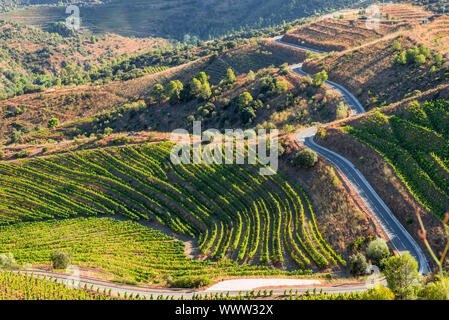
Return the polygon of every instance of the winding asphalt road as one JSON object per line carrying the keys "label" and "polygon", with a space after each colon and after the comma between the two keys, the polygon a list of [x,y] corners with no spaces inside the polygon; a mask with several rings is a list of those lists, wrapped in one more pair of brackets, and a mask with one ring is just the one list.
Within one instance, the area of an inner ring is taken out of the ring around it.
{"label": "winding asphalt road", "polygon": [[[360,172],[350,161],[334,152],[319,145],[314,142],[314,137],[317,131],[317,127],[311,127],[298,133],[297,140],[301,143],[314,151],[335,165],[343,174],[381,227],[391,243],[399,253],[408,252],[416,259],[419,265],[419,273],[426,274],[430,272],[430,268],[427,260],[421,249],[416,242],[397,219],[391,211]],[[342,86],[331,81],[326,81],[327,85],[339,92],[351,110],[353,116],[365,113],[365,110],[359,101],[346,89]],[[325,52],[296,45],[281,41],[280,36],[272,39],[273,41],[299,49],[320,53],[325,53]],[[290,67],[293,72],[306,77],[308,74],[302,70],[302,64],[298,64]]]}

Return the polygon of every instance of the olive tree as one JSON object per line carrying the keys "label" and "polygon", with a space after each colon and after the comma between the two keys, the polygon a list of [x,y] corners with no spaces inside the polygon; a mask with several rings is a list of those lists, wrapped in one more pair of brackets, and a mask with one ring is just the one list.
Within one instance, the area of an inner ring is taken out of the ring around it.
{"label": "olive tree", "polygon": [[368,264],[364,255],[360,253],[358,253],[351,256],[350,255],[349,262],[349,267],[351,275],[356,276],[361,276],[366,274],[366,269],[367,271]]}
{"label": "olive tree", "polygon": [[367,290],[363,293],[362,298],[364,300],[394,300],[395,296],[391,289],[387,288],[385,288],[382,284],[378,283],[374,288],[371,288]]}
{"label": "olive tree", "polygon": [[305,149],[297,153],[294,157],[292,161],[292,165],[304,168],[310,168],[314,166],[317,163],[318,159],[318,155],[313,150],[309,149]]}
{"label": "olive tree", "polygon": [[386,262],[383,272],[387,281],[389,288],[395,293],[396,297],[402,299],[406,299],[411,297],[414,293],[416,285],[418,285],[420,280],[420,276],[418,272],[418,264],[416,260],[408,253],[403,253],[400,257],[394,256],[389,258]]}
{"label": "olive tree", "polygon": [[367,257],[372,260],[373,263],[379,266],[382,259],[387,258],[390,254],[390,252],[387,243],[382,238],[378,238],[370,242],[366,250]]}
{"label": "olive tree", "polygon": [[51,253],[51,260],[53,265],[53,269],[65,269],[70,265],[72,258],[72,256],[68,253],[62,250],[57,250]]}
{"label": "olive tree", "polygon": [[59,120],[57,118],[53,118],[49,120],[47,126],[49,129],[53,129],[57,127],[59,124]]}
{"label": "olive tree", "polygon": [[11,268],[15,266],[16,265],[16,261],[14,258],[12,253],[8,253],[10,254],[0,254],[0,268]]}
{"label": "olive tree", "polygon": [[161,103],[165,98],[165,91],[163,85],[159,84],[155,84],[152,89],[151,94],[152,97],[156,102]]}

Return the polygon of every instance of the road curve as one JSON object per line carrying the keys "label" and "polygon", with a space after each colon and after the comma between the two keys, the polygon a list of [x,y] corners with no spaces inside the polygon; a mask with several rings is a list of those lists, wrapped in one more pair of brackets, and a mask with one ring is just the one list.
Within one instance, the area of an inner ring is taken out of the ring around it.
{"label": "road curve", "polygon": [[[427,260],[421,248],[397,219],[388,207],[357,168],[348,160],[334,152],[319,145],[314,142],[314,137],[318,127],[311,127],[298,133],[297,140],[301,143],[314,151],[335,165],[347,179],[355,191],[381,227],[391,243],[399,253],[408,252],[415,258],[419,265],[419,272],[422,274],[427,274],[431,271]],[[352,112],[352,116],[365,113],[365,109],[354,95],[349,92],[346,88],[332,81],[326,81],[326,84],[337,91],[348,105]],[[280,37],[272,38],[272,40],[292,47],[319,53],[325,53],[325,52],[296,45],[281,41]],[[290,67],[293,72],[306,77],[308,74],[302,70],[302,64],[298,64]]]}
{"label": "road curve", "polygon": [[[273,290],[273,294],[282,294],[286,290],[298,291],[298,293],[310,291],[315,289],[324,293],[343,293],[360,292],[364,291],[378,283],[386,284],[384,278],[375,279],[365,282],[355,282],[315,285],[284,286],[276,288],[270,287],[266,288],[262,286],[245,290],[243,287],[241,290],[213,289],[213,287],[204,290],[196,289],[154,288],[156,287],[128,285],[95,278],[80,276],[75,277],[69,274],[51,272],[40,270],[33,270],[8,270],[13,272],[31,275],[38,278],[54,279],[59,283],[65,284],[69,287],[82,288],[86,286],[96,291],[98,289],[101,293],[105,290],[113,295],[120,293],[122,297],[126,294],[140,297],[157,299],[159,295],[165,298],[181,299],[179,298],[190,299],[195,295],[227,294],[229,292],[229,296],[237,296],[253,290],[257,291],[266,289],[268,291]],[[267,278],[263,278],[262,280],[267,280]]]}

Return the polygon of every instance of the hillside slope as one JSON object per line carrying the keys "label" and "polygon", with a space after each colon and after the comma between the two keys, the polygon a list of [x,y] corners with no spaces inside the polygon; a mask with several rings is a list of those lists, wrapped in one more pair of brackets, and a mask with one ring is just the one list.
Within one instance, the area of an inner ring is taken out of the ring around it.
{"label": "hillside slope", "polygon": [[328,126],[318,140],[319,143],[349,159],[366,177],[410,233],[417,241],[422,243],[422,239],[418,236],[420,228],[418,216],[422,219],[427,232],[427,237],[432,247],[438,252],[442,252],[445,244],[445,233],[441,222],[449,210],[448,137],[448,108],[449,104],[447,100],[435,100],[419,104],[413,101],[387,108],[338,124]]}
{"label": "hillside slope", "polygon": [[[168,2],[160,0],[112,0],[103,5],[82,7],[83,20],[92,30],[100,32],[107,31],[123,35],[168,37],[183,40],[187,37],[198,37],[202,39],[207,39],[250,27],[261,27],[272,26],[287,21],[340,9],[363,3],[367,4],[371,1],[351,0],[338,0],[330,2],[325,0],[298,1],[292,0],[269,0],[265,1],[249,0],[218,0],[198,1],[175,0]],[[43,17],[65,17],[64,8],[34,8],[26,10],[21,10],[7,15],[11,18],[28,16],[35,17],[39,20]]]}

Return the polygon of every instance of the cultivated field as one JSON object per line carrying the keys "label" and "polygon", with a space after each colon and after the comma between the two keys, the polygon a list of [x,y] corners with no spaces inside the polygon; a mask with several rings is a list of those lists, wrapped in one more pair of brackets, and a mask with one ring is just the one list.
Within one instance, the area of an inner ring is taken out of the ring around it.
{"label": "cultivated field", "polygon": [[437,100],[420,104],[412,101],[385,109],[381,112],[372,112],[366,115],[336,126],[330,126],[326,128],[327,133],[325,138],[318,139],[319,143],[343,155],[355,164],[382,197],[404,226],[419,243],[423,244],[422,239],[418,235],[421,228],[417,216],[421,218],[427,231],[426,235],[431,246],[438,252],[444,251],[445,239],[444,228],[441,223],[449,209],[449,187],[448,120],[449,112],[447,100]]}
{"label": "cultivated field", "polygon": [[320,20],[300,27],[289,32],[282,38],[283,41],[325,51],[342,51],[351,48],[379,39],[388,33],[394,32],[399,27],[386,21],[379,24],[379,30],[371,30],[367,28],[365,21],[338,19],[328,19]]}
{"label": "cultivated field", "polygon": [[82,288],[80,289],[70,289],[64,284],[57,283],[44,279],[38,279],[28,275],[16,274],[9,272],[0,271],[0,300],[106,300],[117,299],[106,293],[101,293]]}
{"label": "cultivated field", "polygon": [[74,256],[72,263],[79,268],[80,275],[107,279],[118,282],[135,283],[160,283],[165,284],[168,280],[186,276],[203,276],[210,278],[230,277],[245,275],[263,275],[288,274],[279,270],[271,270],[266,267],[258,266],[241,265],[229,260],[215,263],[208,260],[200,261],[186,257],[187,250],[184,243],[149,227],[156,225],[145,226],[133,221],[122,221],[111,218],[92,217],[43,222],[23,223],[0,227],[0,240],[3,244],[0,253],[12,253],[19,264],[32,264],[35,269],[51,270],[51,252],[60,249],[69,252]]}
{"label": "cultivated field", "polygon": [[184,234],[196,239],[202,255],[215,259],[229,257],[243,262],[280,266],[292,259],[299,269],[320,268],[346,264],[323,238],[315,221],[313,210],[308,199],[300,187],[288,182],[281,174],[273,176],[261,176],[258,171],[259,166],[252,167],[217,165],[172,165],[169,159],[170,144],[157,144],[151,146],[116,148],[75,153],[25,161],[21,164],[6,163],[0,164],[2,203],[0,209],[0,216],[3,223],[56,218],[67,218],[79,215],[119,214],[133,220],[156,220],[179,234]]}

